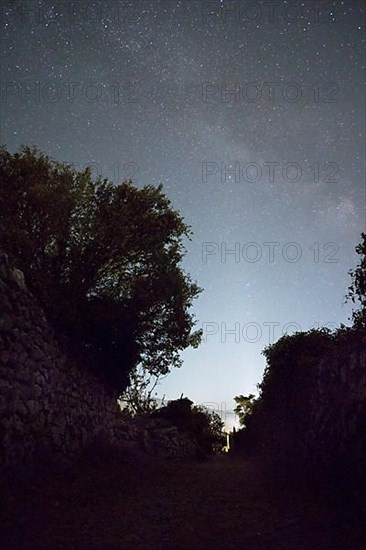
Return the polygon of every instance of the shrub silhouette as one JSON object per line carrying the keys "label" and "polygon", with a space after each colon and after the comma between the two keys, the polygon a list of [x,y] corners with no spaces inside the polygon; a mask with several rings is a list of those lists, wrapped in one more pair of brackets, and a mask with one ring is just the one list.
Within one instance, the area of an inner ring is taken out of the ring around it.
{"label": "shrub silhouette", "polygon": [[168,421],[177,427],[180,431],[196,441],[201,456],[213,453],[213,445],[219,443],[224,444],[225,440],[223,432],[224,424],[218,414],[213,411],[209,411],[200,405],[193,406],[193,402],[187,398],[182,398],[170,401],[167,405],[159,409],[151,414],[152,417],[162,418]]}

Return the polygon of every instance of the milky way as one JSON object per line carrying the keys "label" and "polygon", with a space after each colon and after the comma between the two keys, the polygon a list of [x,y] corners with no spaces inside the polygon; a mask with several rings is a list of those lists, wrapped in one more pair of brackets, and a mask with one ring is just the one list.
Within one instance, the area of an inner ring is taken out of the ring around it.
{"label": "milky way", "polygon": [[354,249],[365,226],[364,127],[363,80],[365,15],[362,1],[322,2],[291,2],[179,1],[164,0],[153,2],[11,2],[2,8],[1,141],[13,152],[22,144],[34,144],[54,158],[82,167],[91,163],[95,173],[116,182],[130,177],[137,185],[162,183],[173,204],[193,228],[193,241],[188,243],[184,266],[205,290],[193,307],[198,325],[204,329],[205,341],[198,350],[185,351],[183,368],[171,374],[158,389],[160,394],[174,399],[183,392],[196,402],[225,403],[226,409],[232,409],[234,394],[255,392],[264,367],[261,349],[287,331],[306,330],[314,326],[347,324],[351,306],[343,304],[349,281],[348,270],[356,264]]}

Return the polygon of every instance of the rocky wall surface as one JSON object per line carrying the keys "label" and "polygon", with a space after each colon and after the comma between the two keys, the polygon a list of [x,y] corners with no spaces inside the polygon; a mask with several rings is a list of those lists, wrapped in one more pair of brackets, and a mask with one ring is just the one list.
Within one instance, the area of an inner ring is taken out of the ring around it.
{"label": "rocky wall surface", "polygon": [[167,458],[194,458],[197,454],[197,444],[171,424],[149,419],[131,419],[122,414],[117,400],[118,395],[105,385],[89,371],[77,364],[60,349],[59,341],[37,300],[27,288],[23,273],[14,267],[5,253],[0,253],[0,467],[5,469],[26,470],[36,465],[62,462],[69,463],[84,449],[98,441],[114,445],[132,444],[148,452]]}
{"label": "rocky wall surface", "polygon": [[280,400],[272,402],[270,407],[263,408],[254,418],[249,430],[238,432],[235,439],[237,450],[242,450],[258,452],[271,462],[285,468],[285,472],[292,472],[301,476],[307,472],[325,478],[329,475],[340,484],[357,486],[366,481],[365,475],[366,453],[366,340],[364,335],[360,334],[353,338],[336,345],[333,351],[319,358],[317,362],[309,368],[304,364],[303,373],[298,376],[295,387],[291,388],[287,401],[282,395]]}
{"label": "rocky wall surface", "polygon": [[361,477],[365,467],[366,453],[366,347],[362,338],[358,346],[350,346],[346,345],[330,355],[321,359],[317,367],[315,382],[309,405],[309,423],[303,438],[303,450],[306,460],[310,465],[323,464],[338,464],[343,468],[348,468],[350,476]]}
{"label": "rocky wall surface", "polygon": [[61,351],[54,333],[36,299],[27,289],[23,274],[11,265],[7,256],[4,252],[0,257],[0,459],[1,466],[26,467],[40,460],[45,461],[72,457],[96,437],[113,438],[114,428],[119,409],[116,395],[89,372],[79,368]]}

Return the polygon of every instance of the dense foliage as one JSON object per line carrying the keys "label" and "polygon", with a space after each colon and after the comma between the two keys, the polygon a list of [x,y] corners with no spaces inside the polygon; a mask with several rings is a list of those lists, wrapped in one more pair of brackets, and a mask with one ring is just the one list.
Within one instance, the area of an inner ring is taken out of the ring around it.
{"label": "dense foliage", "polygon": [[185,252],[182,241],[192,234],[179,213],[173,210],[161,187],[146,186],[139,189],[130,182],[113,185],[106,180],[93,180],[89,168],[79,173],[67,165],[55,161],[33,148],[23,148],[13,155],[0,147],[0,247],[13,256],[17,266],[25,273],[27,283],[40,300],[48,315],[59,331],[65,334],[73,352],[82,356],[116,388],[121,391],[127,386],[129,373],[139,364],[148,372],[154,374],[166,374],[173,367],[181,366],[179,352],[190,346],[198,346],[202,334],[194,329],[194,320],[188,309],[201,290],[182,269],[180,264]]}
{"label": "dense foliage", "polygon": [[305,429],[307,420],[307,408],[314,381],[314,367],[322,356],[332,350],[335,340],[335,335],[328,329],[318,329],[313,329],[307,332],[298,332],[291,335],[286,334],[276,342],[266,347],[263,351],[267,363],[262,380],[258,387],[260,393],[257,399],[250,399],[243,420],[243,427],[236,436],[236,443],[238,447],[259,448],[264,441],[268,445],[268,437],[272,438],[275,433],[285,433],[289,444],[297,439],[297,434]]}
{"label": "dense foliage", "polygon": [[265,357],[267,362],[262,381],[259,385],[261,392],[261,398],[265,397],[267,401],[271,400],[280,401],[285,398],[287,402],[289,397],[289,389],[294,390],[300,383],[304,383],[308,373],[304,372],[304,369],[311,368],[315,361],[327,351],[331,351],[334,340],[334,334],[328,329],[324,328],[322,329],[313,329],[306,332],[297,332],[291,335],[287,334],[283,336],[276,342],[266,347],[262,352]]}
{"label": "dense foliage", "polygon": [[233,397],[237,405],[234,409],[234,413],[238,416],[240,426],[246,426],[248,420],[253,411],[254,406],[256,401],[255,394],[250,394],[247,396],[241,395]]}
{"label": "dense foliage", "polygon": [[361,233],[362,242],[356,246],[356,251],[360,256],[360,261],[355,270],[348,271],[352,280],[347,297],[354,303],[359,303],[361,307],[352,313],[353,326],[349,327],[342,325],[336,331],[332,332],[326,328],[286,335],[262,350],[267,362],[262,381],[258,386],[260,393],[258,400],[251,395],[247,397],[242,395],[235,398],[237,405],[236,411],[243,429],[238,433],[237,442],[246,446],[260,446],[260,441],[264,441],[267,433],[275,434],[286,433],[286,437],[280,437],[283,442],[287,437],[289,444],[297,440],[299,433],[307,428],[308,404],[317,382],[314,377],[314,367],[329,353],[346,345],[364,346],[366,322],[366,233]]}
{"label": "dense foliage", "polygon": [[215,411],[211,411],[204,407],[199,405],[193,405],[193,402],[187,398],[180,398],[180,399],[169,401],[167,405],[159,409],[152,413],[153,416],[167,420],[177,427],[183,433],[185,433],[197,442],[202,455],[208,454],[212,453],[215,445],[225,445],[225,436],[223,432],[224,424],[220,417]]}
{"label": "dense foliage", "polygon": [[354,311],[352,316],[355,329],[366,329],[366,233],[361,234],[362,241],[355,248],[356,252],[360,255],[360,262],[356,269],[348,271],[350,276],[351,276],[352,282],[348,289],[348,298],[354,303],[358,302],[360,305],[360,309]]}

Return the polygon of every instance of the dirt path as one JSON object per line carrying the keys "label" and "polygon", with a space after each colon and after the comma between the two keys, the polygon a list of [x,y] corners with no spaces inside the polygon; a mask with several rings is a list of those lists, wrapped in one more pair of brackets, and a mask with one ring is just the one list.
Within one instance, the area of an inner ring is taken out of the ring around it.
{"label": "dirt path", "polygon": [[329,509],[325,510],[310,496],[300,496],[290,487],[279,489],[277,484],[270,482],[260,466],[253,461],[240,460],[222,456],[197,464],[163,464],[139,458],[127,461],[123,464],[84,465],[72,474],[59,475],[43,481],[37,481],[26,487],[22,484],[3,487],[4,515],[0,544],[1,548],[34,549],[80,548],[85,549],[215,549],[282,550],[354,550],[364,548],[360,531],[354,527],[345,528],[338,514]]}

